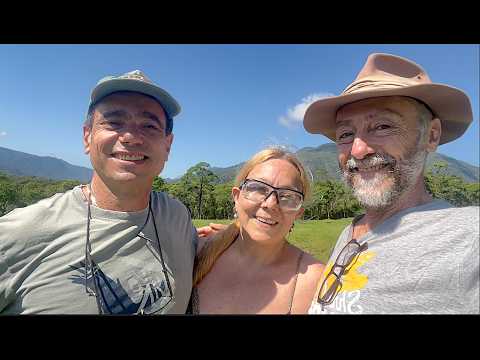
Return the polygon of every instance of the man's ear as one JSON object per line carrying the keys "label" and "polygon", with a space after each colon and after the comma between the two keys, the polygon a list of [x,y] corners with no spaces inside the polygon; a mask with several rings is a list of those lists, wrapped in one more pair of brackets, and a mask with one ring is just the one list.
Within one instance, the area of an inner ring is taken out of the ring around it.
{"label": "man's ear", "polygon": [[165,161],[168,161],[168,157],[170,152],[174,137],[174,135],[175,134],[171,133],[166,137],[165,142],[166,140],[166,151],[167,155]]}
{"label": "man's ear", "polygon": [[92,128],[87,126],[83,126],[83,136],[84,152],[85,154],[89,154],[90,152],[91,138],[92,132]]}
{"label": "man's ear", "polygon": [[426,148],[427,152],[434,152],[437,148],[439,144],[441,136],[442,131],[441,122],[439,118],[436,118],[432,119],[429,125],[428,130],[426,141]]}

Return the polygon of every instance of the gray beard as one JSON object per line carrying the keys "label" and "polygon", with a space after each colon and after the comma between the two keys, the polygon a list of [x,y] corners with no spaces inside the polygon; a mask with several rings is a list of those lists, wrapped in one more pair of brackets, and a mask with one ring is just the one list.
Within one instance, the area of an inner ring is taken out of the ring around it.
{"label": "gray beard", "polygon": [[[403,160],[397,161],[387,154],[374,154],[364,159],[360,160],[350,157],[345,167],[342,171],[342,179],[352,190],[355,197],[364,208],[377,211],[389,208],[404,194],[412,188],[418,180],[418,176],[423,173],[427,152],[416,147],[411,153],[406,156]],[[363,179],[356,173],[352,171],[356,166],[364,167],[368,167],[387,164],[387,166],[375,173],[372,179],[367,180]],[[383,183],[390,180],[391,184],[386,187]]]}

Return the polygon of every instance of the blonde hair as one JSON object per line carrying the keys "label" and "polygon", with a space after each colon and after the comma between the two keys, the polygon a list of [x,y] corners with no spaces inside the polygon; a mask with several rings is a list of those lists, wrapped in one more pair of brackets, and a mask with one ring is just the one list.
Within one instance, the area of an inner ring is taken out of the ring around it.
{"label": "blonde hair", "polygon": [[[220,231],[214,235],[212,239],[206,243],[197,256],[195,260],[193,286],[199,284],[212,268],[217,259],[229,248],[240,233],[240,222],[237,220],[225,229]],[[237,175],[234,184],[238,188],[254,167],[260,164],[273,159],[284,159],[293,165],[298,171],[305,202],[310,196],[310,182],[305,168],[295,154],[281,147],[270,147],[257,153],[249,160],[245,163]]]}
{"label": "blonde hair", "polygon": [[215,262],[225,250],[226,251],[238,235],[240,229],[238,220],[237,220],[225,229],[220,231],[209,241],[207,241],[195,259],[194,269],[193,286],[199,284],[212,268]]}

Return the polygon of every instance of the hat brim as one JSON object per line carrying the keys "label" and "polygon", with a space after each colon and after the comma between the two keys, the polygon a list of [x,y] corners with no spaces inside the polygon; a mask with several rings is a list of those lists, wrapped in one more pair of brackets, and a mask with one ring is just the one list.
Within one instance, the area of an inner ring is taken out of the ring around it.
{"label": "hat brim", "polygon": [[157,100],[163,108],[166,113],[171,117],[173,117],[179,114],[181,109],[178,103],[169,93],[155,85],[132,79],[111,79],[100,84],[92,91],[90,105],[94,104],[106,96],[119,91],[132,91],[150,96]]}
{"label": "hat brim", "polygon": [[454,140],[462,135],[466,130],[472,121],[473,117],[470,101],[467,95],[462,91],[453,87],[441,84],[420,84],[412,86],[390,89],[376,89],[321,99],[311,104],[305,114],[303,123],[305,128],[308,132],[316,134],[319,133],[324,135],[332,141],[336,142],[336,114],[339,108],[347,104],[370,98],[390,96],[405,96],[415,98],[427,104],[441,121],[442,125],[442,132],[440,145]]}

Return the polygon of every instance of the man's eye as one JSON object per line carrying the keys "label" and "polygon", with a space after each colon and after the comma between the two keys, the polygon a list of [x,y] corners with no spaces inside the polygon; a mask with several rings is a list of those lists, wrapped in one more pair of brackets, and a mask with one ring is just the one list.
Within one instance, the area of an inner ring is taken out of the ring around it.
{"label": "man's eye", "polygon": [[378,130],[383,130],[391,128],[391,126],[386,124],[383,124],[379,125],[375,128]]}
{"label": "man's eye", "polygon": [[340,134],[338,138],[339,140],[347,138],[353,135],[353,133],[351,132],[345,132],[341,134]]}

